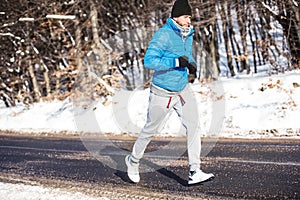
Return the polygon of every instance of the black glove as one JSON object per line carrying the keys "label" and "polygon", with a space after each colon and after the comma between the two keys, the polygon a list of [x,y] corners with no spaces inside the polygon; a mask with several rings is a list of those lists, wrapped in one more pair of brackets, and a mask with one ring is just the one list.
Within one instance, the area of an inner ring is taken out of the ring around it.
{"label": "black glove", "polygon": [[197,66],[195,62],[191,62],[193,63],[189,63],[187,67],[188,67],[189,73],[190,74],[195,74],[196,75],[197,70]]}
{"label": "black glove", "polygon": [[196,75],[197,70],[197,66],[196,63],[192,62],[193,63],[189,63],[188,68],[189,71],[188,80],[190,83],[193,83],[196,78],[197,78],[197,73]]}
{"label": "black glove", "polygon": [[178,63],[180,65],[175,67],[187,67],[189,64],[188,60],[189,60],[187,56],[182,56],[178,58]]}

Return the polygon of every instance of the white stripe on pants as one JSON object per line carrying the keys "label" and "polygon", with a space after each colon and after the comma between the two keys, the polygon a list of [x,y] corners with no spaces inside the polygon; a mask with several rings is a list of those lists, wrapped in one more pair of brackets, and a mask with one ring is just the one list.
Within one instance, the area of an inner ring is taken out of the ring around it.
{"label": "white stripe on pants", "polygon": [[[147,120],[145,125],[141,131],[133,147],[132,154],[132,161],[138,162],[143,157],[145,150],[147,146],[150,142],[153,136],[164,123],[172,110],[175,110],[186,131],[187,139],[188,159],[191,171],[193,171],[197,168],[200,168],[200,160],[201,144],[200,131],[188,131],[197,129],[197,122],[187,116],[185,112],[183,112],[184,107],[190,107],[190,109],[187,113],[197,110],[192,108],[198,105],[185,105],[191,103],[186,99],[186,103],[183,107],[181,100],[179,96],[173,96],[171,100],[170,104],[168,108],[167,107],[170,97],[159,96],[151,92],[149,99],[149,103],[147,116]],[[182,94],[184,99],[184,91]],[[185,92],[191,92],[186,90]],[[194,113],[197,115],[199,113]]]}

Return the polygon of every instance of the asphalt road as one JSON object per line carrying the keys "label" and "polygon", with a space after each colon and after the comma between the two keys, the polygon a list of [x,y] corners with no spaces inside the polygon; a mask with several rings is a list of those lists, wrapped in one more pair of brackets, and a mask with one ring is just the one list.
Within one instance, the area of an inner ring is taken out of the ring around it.
{"label": "asphalt road", "polygon": [[[133,141],[120,139],[106,140],[92,139],[84,141],[79,138],[66,139],[62,138],[0,136],[0,181],[7,182],[33,184],[64,188],[74,191],[78,191],[98,196],[104,196],[113,199],[223,199],[300,199],[300,140],[220,140],[216,143],[207,140],[202,148],[210,148],[209,153],[202,158],[202,169],[207,172],[213,172],[217,178],[199,185],[187,186],[187,180],[188,169],[186,152],[180,158],[170,152],[180,152],[184,146],[182,142],[156,141],[152,142],[141,165],[141,182],[137,184],[130,183],[125,172],[124,157],[132,147]],[[159,152],[159,156],[150,153],[164,148],[166,152]]]}

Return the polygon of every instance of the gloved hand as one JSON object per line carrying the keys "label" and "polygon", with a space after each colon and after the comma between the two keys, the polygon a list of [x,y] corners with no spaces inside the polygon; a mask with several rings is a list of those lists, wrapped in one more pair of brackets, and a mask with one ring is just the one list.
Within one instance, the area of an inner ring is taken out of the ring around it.
{"label": "gloved hand", "polygon": [[188,77],[188,82],[190,83],[194,83],[194,82],[196,78],[195,74],[189,74]]}
{"label": "gloved hand", "polygon": [[188,67],[189,73],[190,74],[196,74],[197,70],[197,66],[195,62],[191,62],[193,63],[189,63],[187,67]]}
{"label": "gloved hand", "polygon": [[187,67],[189,64],[188,60],[189,60],[187,56],[182,56],[176,59],[176,67]]}
{"label": "gloved hand", "polygon": [[189,63],[188,68],[189,71],[188,80],[190,83],[193,83],[196,78],[197,78],[197,73],[196,75],[197,70],[197,66],[196,63],[192,62],[193,63]]}

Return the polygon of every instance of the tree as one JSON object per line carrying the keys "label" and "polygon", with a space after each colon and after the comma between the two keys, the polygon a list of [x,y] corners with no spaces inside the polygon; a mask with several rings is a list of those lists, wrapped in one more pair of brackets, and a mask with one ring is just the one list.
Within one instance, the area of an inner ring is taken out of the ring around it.
{"label": "tree", "polygon": [[[72,1],[60,0],[49,1],[37,0],[33,1],[25,0],[3,0],[0,5],[0,99],[8,106],[13,106],[20,101],[27,104],[41,100],[50,100],[55,98],[62,99],[72,96],[79,90],[83,96],[90,98],[105,98],[112,95],[114,88],[123,86],[131,91],[142,84],[147,88],[152,72],[143,68],[143,56],[147,48],[147,44],[156,30],[165,23],[170,14],[173,0],[164,1],[136,0],[110,2],[105,0],[76,0]],[[234,76],[245,71],[248,74],[257,72],[260,65],[270,65],[269,73],[277,73],[299,67],[300,27],[299,5],[293,0],[265,0],[261,1],[251,0],[235,0],[231,1],[215,0],[190,0],[193,10],[193,17],[192,24],[195,30],[195,48],[194,53],[199,65],[198,73],[201,78],[216,80],[221,72],[227,70],[226,76]],[[286,63],[281,63],[278,57],[287,59]]]}

